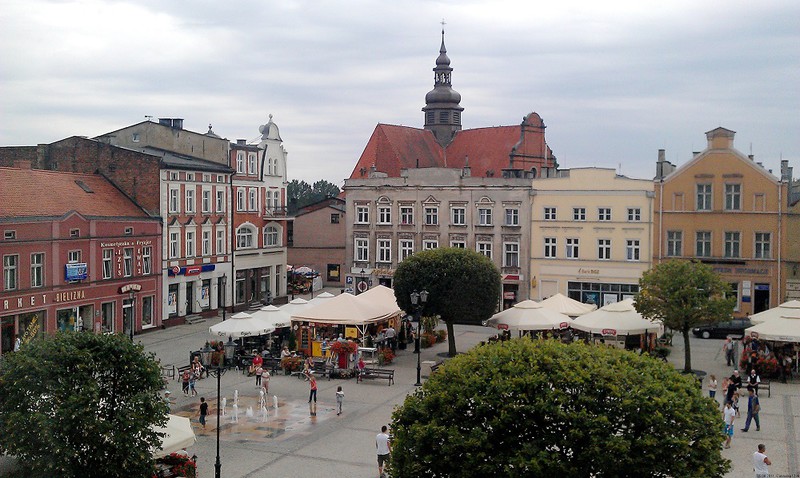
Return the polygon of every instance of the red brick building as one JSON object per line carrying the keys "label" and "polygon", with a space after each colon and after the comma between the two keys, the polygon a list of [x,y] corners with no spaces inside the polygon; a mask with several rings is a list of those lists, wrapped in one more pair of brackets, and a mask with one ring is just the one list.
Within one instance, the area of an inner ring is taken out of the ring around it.
{"label": "red brick building", "polygon": [[161,326],[161,218],[151,216],[100,174],[80,174],[22,168],[0,167],[0,255],[4,267],[0,291],[0,353],[12,351],[17,338],[26,334],[40,334],[63,330],[130,333]]}
{"label": "red brick building", "polygon": [[345,216],[346,210],[345,200],[337,197],[330,197],[304,207],[296,212],[291,226],[292,238],[288,252],[288,260],[294,267],[307,266],[319,272],[325,286],[345,288],[351,288],[353,284],[345,284],[344,273],[346,261],[346,234],[347,224]]}

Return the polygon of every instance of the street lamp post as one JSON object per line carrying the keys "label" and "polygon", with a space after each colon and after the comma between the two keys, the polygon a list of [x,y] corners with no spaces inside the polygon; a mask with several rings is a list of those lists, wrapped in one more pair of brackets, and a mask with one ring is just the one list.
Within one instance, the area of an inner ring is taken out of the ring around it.
{"label": "street lamp post", "polygon": [[415,314],[417,321],[417,332],[415,342],[415,352],[417,355],[417,380],[414,386],[421,386],[421,348],[420,344],[421,328],[421,313],[427,301],[429,293],[425,289],[418,293],[416,290],[411,293],[410,298],[411,302],[415,309]]}
{"label": "street lamp post", "polygon": [[213,367],[207,365],[207,370],[209,374],[217,378],[217,420],[216,445],[215,478],[220,478],[221,474],[220,447],[220,431],[221,425],[220,421],[221,399],[221,376],[225,373],[226,369],[219,364]]}
{"label": "street lamp post", "polygon": [[130,340],[133,341],[134,339],[135,314],[136,310],[136,298],[134,290],[129,290],[129,299],[131,300],[131,304],[130,323],[129,332]]}
{"label": "street lamp post", "polygon": [[226,319],[226,304],[227,278],[226,274],[223,274],[222,279],[222,320],[225,321]]}

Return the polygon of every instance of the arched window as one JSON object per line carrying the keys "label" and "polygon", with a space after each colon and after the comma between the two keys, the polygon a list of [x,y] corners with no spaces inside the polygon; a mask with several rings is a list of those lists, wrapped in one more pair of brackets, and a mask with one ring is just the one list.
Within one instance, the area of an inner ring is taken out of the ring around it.
{"label": "arched window", "polygon": [[254,242],[254,230],[247,226],[243,226],[238,229],[236,234],[237,244],[237,248],[242,249],[248,248],[252,248],[257,246]]}
{"label": "arched window", "polygon": [[279,231],[277,227],[273,226],[265,226],[264,231],[264,241],[265,247],[272,247],[280,245],[280,240]]}

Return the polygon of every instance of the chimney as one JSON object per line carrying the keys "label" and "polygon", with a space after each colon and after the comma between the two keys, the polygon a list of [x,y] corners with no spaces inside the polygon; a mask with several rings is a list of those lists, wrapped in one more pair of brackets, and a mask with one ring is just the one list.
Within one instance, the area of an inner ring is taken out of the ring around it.
{"label": "chimney", "polygon": [[470,177],[471,175],[471,169],[469,165],[469,160],[468,156],[469,155],[465,156],[465,165],[462,169],[462,177]]}
{"label": "chimney", "polygon": [[236,142],[237,145],[246,145],[246,139],[237,139]]}
{"label": "chimney", "polygon": [[794,168],[789,167],[789,160],[781,160],[781,181],[786,182],[792,182],[792,169]]}
{"label": "chimney", "polygon": [[754,156],[753,154],[749,154],[748,156],[748,160],[749,158],[752,162],[754,160]]}
{"label": "chimney", "polygon": [[675,170],[675,166],[673,165],[665,159],[665,149],[658,149],[658,155],[656,173],[656,179],[662,179],[668,175]]}

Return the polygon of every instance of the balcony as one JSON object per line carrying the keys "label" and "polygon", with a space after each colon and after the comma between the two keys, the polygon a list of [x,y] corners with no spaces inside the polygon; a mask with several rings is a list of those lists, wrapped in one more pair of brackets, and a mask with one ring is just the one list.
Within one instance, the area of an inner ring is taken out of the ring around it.
{"label": "balcony", "polygon": [[287,217],[288,207],[270,207],[265,209],[263,216],[264,219],[283,218]]}

